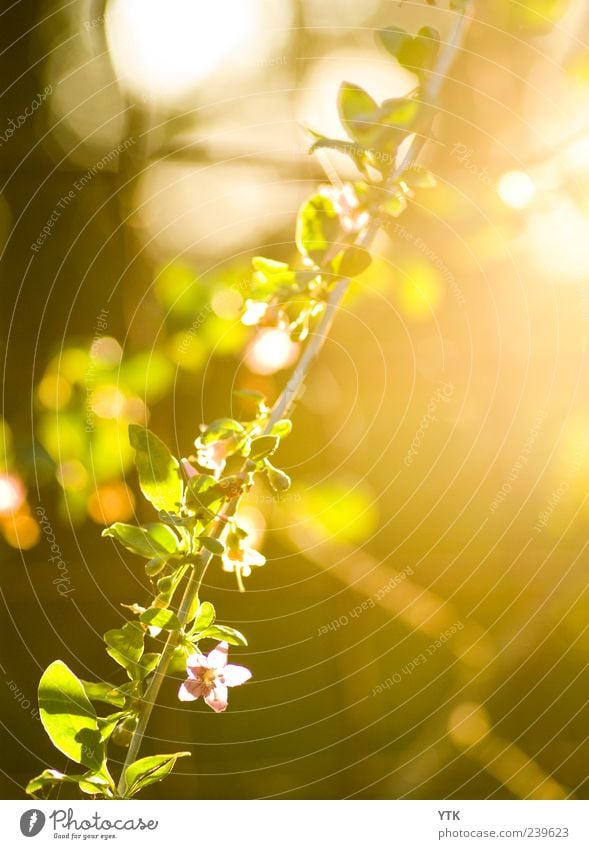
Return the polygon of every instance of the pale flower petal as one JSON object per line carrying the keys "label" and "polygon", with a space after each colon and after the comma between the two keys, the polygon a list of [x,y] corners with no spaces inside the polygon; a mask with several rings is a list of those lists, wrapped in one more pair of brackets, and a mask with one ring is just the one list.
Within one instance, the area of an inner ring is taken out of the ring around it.
{"label": "pale flower petal", "polygon": [[257,324],[265,315],[268,309],[268,305],[264,302],[246,300],[246,307],[241,319],[242,323],[247,326],[252,326]]}
{"label": "pale flower petal", "polygon": [[241,666],[229,664],[222,670],[222,680],[227,687],[231,687],[240,685],[244,683],[252,677],[252,673],[246,668]]}
{"label": "pale flower petal", "polygon": [[222,712],[227,708],[228,700],[228,693],[227,686],[221,683],[216,683],[215,687],[205,696],[205,702],[216,712]]}
{"label": "pale flower petal", "polygon": [[202,696],[206,696],[209,690],[203,683],[189,678],[184,682],[181,685],[178,692],[178,697],[180,701],[193,701]]}
{"label": "pale flower petal", "polygon": [[244,565],[257,567],[262,566],[266,563],[266,559],[264,555],[252,548],[248,548],[244,550],[244,555],[243,559]]}
{"label": "pale flower petal", "polygon": [[207,670],[211,665],[207,657],[199,653],[196,653],[189,656],[186,661],[187,670],[189,674],[192,672],[194,677],[197,675],[202,674],[201,670]]}
{"label": "pale flower petal", "polygon": [[188,480],[198,475],[199,474],[195,467],[185,458],[181,458],[181,464]]}
{"label": "pale flower petal", "polygon": [[220,669],[226,666],[228,657],[228,651],[229,647],[227,642],[223,641],[218,643],[216,647],[209,654],[207,660],[207,664],[209,668]]}

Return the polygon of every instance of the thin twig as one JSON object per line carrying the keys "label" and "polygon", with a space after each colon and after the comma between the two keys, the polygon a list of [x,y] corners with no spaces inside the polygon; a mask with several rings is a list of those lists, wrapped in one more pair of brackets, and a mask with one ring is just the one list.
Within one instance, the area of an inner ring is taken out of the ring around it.
{"label": "thin twig", "polygon": [[[315,332],[306,346],[303,354],[282,392],[272,407],[266,431],[270,430],[273,424],[288,414],[299,395],[310,367],[319,354],[329,334],[339,306],[349,287],[351,278],[341,278],[329,294],[323,314]],[[177,643],[177,634],[170,634],[144,697],[138,720],[123,768],[118,788],[119,795],[123,796],[126,789],[125,770],[136,758],[159,691]],[[463,38],[471,12],[472,4],[468,4],[464,13],[460,15],[448,41],[444,46],[424,88],[424,99],[430,104],[437,100],[444,80]],[[184,627],[213,554],[203,549],[198,556],[196,564],[191,567],[190,577],[183,596],[178,615],[182,627]],[[411,163],[415,161],[429,138],[423,133],[414,139],[401,163],[393,170],[382,191],[389,190]],[[221,537],[227,525],[227,519],[234,515],[239,501],[238,497],[230,501],[220,515],[208,535],[217,539]],[[374,240],[381,223],[378,217],[374,217],[365,232],[355,241],[358,246],[369,248]]]}

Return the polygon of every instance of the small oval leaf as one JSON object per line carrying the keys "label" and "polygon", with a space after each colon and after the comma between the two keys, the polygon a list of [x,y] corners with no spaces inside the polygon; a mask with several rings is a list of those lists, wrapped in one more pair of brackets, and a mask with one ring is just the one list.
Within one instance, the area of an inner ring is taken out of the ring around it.
{"label": "small oval leaf", "polygon": [[125,799],[133,796],[140,790],[149,785],[157,782],[161,780],[169,774],[173,768],[178,758],[190,756],[191,752],[177,752],[179,753],[151,756],[139,759],[129,766],[125,771],[125,782],[126,786]]}
{"label": "small oval leaf", "polygon": [[212,537],[204,536],[200,536],[199,541],[204,548],[211,553],[215,555],[223,555],[225,548],[221,541]]}
{"label": "small oval leaf", "polygon": [[62,661],[56,660],[46,669],[40,680],[38,694],[41,721],[48,735],[56,748],[72,760],[94,770],[100,770],[104,760],[104,746],[101,740],[96,714],[84,690],[82,683]]}

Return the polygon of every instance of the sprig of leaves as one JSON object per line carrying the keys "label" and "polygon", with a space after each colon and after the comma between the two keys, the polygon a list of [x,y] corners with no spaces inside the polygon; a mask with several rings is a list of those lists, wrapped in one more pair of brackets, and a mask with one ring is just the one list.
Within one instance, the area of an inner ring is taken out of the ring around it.
{"label": "sprig of leaves", "polygon": [[[30,795],[45,794],[64,784],[76,784],[82,793],[107,799],[128,798],[168,775],[185,752],[136,758],[146,724],[166,671],[183,672],[189,655],[200,650],[202,640],[221,640],[239,646],[248,645],[245,636],[230,626],[217,623],[214,605],[198,598],[201,579],[210,561],[217,557],[236,577],[240,590],[252,566],[263,565],[264,557],[246,546],[247,533],[240,527],[237,511],[241,499],[259,478],[279,493],[290,487],[290,476],[275,464],[281,441],[291,433],[291,420],[280,416],[294,395],[289,385],[272,409],[258,393],[245,390],[240,396],[255,405],[254,417],[244,421],[223,417],[203,426],[195,442],[195,454],[180,462],[148,428],[133,424],[129,429],[141,491],[157,513],[157,521],[142,525],[115,523],[103,532],[134,556],[142,557],[152,596],[145,607],[137,603],[123,605],[136,617],[104,633],[105,649],[128,679],[119,684],[82,681],[60,660],[54,661],[44,672],[39,685],[40,720],[56,748],[85,770],[72,776],[48,768],[27,784]],[[279,326],[301,342],[318,326],[328,327],[337,286],[362,275],[371,265],[370,244],[380,225],[404,211],[416,190],[434,187],[436,179],[406,156],[399,165],[399,148],[412,134],[419,133],[431,118],[431,83],[441,47],[438,32],[425,26],[414,37],[396,27],[388,27],[377,34],[382,47],[417,79],[417,86],[404,97],[377,102],[357,84],[344,81],[338,95],[339,116],[348,140],[332,139],[316,133],[310,152],[328,148],[349,156],[363,178],[338,188],[322,187],[302,204],[297,216],[295,242],[298,258],[292,263],[257,256],[252,259],[252,282],[242,322],[250,326]],[[108,744],[130,748],[117,786],[106,765]],[[306,366],[321,346],[313,339],[306,351]],[[466,0],[452,0],[451,5],[464,14]],[[117,709],[99,716],[94,703]]]}

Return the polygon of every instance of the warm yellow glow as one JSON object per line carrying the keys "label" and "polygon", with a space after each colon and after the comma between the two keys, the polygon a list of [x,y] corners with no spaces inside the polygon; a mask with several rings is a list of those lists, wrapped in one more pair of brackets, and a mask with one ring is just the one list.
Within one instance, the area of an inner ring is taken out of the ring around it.
{"label": "warm yellow glow", "polygon": [[500,197],[505,204],[515,209],[523,209],[531,202],[535,194],[536,189],[533,181],[529,175],[522,171],[509,171],[502,175],[498,183],[497,190]]}
{"label": "warm yellow glow", "polygon": [[54,410],[58,410],[67,405],[71,397],[71,384],[66,380],[55,375],[48,375],[43,378],[38,387],[37,391],[39,399],[42,405],[48,409]]}
{"label": "warm yellow glow", "polygon": [[11,547],[21,549],[28,549],[36,545],[40,537],[40,529],[36,521],[30,516],[26,514],[21,514],[13,517],[4,523],[3,531],[6,541]]}
{"label": "warm yellow glow", "polygon": [[490,722],[487,714],[483,707],[475,703],[466,702],[457,706],[451,713],[448,722],[449,733],[455,744],[466,747],[474,745],[481,741],[490,731]]}
{"label": "warm yellow glow", "polygon": [[90,497],[87,507],[89,515],[96,523],[107,525],[117,521],[126,521],[133,518],[135,502],[132,492],[123,483],[101,486]]}
{"label": "warm yellow glow", "polygon": [[589,273],[589,241],[587,237],[588,227],[587,219],[571,199],[565,198],[554,202],[548,210],[531,215],[528,222],[529,255],[540,271],[554,279],[574,284]]}
{"label": "warm yellow glow", "polygon": [[125,399],[123,411],[124,417],[130,421],[141,424],[147,424],[149,417],[149,412],[144,402],[138,397],[134,396],[129,398]]}
{"label": "warm yellow glow", "polygon": [[260,8],[259,0],[215,0],[209,3],[198,0],[111,0],[108,8],[106,26],[108,40],[115,68],[123,84],[141,96],[167,102],[181,98],[194,88],[196,84],[225,62],[231,63],[232,54],[240,47],[253,43],[257,27]]}
{"label": "warm yellow glow", "polygon": [[589,170],[589,136],[577,140],[566,147],[563,153],[563,159],[568,168],[574,171],[581,172]]}
{"label": "warm yellow glow", "polygon": [[92,395],[92,401],[91,405],[94,413],[101,418],[112,419],[121,416],[125,408],[126,399],[124,394],[115,386],[107,385],[96,390]]}
{"label": "warm yellow glow", "polygon": [[59,465],[56,472],[56,477],[61,486],[65,489],[73,491],[79,491],[84,489],[87,484],[88,479],[88,475],[86,470],[82,463],[78,460],[68,460]]}
{"label": "warm yellow glow", "polygon": [[435,311],[443,299],[443,287],[439,276],[432,266],[420,263],[408,267],[402,279],[398,295],[400,307],[403,314],[411,319],[418,321],[428,320],[432,318]]}
{"label": "warm yellow glow", "polygon": [[216,292],[211,299],[211,306],[216,315],[223,319],[230,320],[237,318],[239,316],[243,303],[243,297],[234,289],[229,288]]}
{"label": "warm yellow glow", "polygon": [[110,368],[118,365],[122,359],[123,353],[122,348],[118,341],[112,337],[101,337],[93,342],[91,349],[92,358],[96,365],[106,368]]}
{"label": "warm yellow glow", "polygon": [[0,515],[10,515],[17,511],[23,503],[25,498],[25,489],[20,479],[13,475],[0,475]]}
{"label": "warm yellow glow", "polygon": [[258,374],[270,374],[288,367],[294,363],[298,355],[299,345],[291,341],[289,334],[285,331],[274,328],[268,328],[260,331],[250,346],[245,356],[245,360],[249,369]]}
{"label": "warm yellow glow", "polygon": [[250,547],[259,548],[263,540],[266,523],[264,514],[257,508],[248,504],[240,507],[237,518],[237,522],[240,527],[248,533],[247,544]]}
{"label": "warm yellow glow", "polygon": [[190,372],[196,372],[201,368],[206,356],[206,349],[203,341],[195,334],[191,334],[185,331],[182,331],[177,333],[172,337],[168,346],[168,353],[171,359],[183,369]]}

